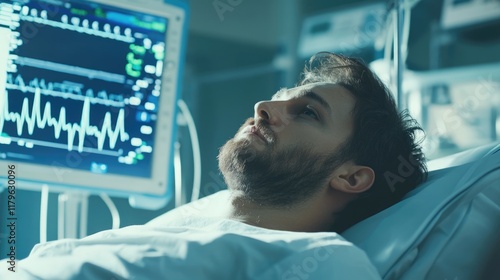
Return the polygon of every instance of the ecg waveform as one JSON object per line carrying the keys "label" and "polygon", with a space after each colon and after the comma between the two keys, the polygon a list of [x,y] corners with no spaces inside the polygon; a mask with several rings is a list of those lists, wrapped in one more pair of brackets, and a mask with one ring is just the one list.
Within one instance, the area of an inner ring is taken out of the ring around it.
{"label": "ecg waveform", "polygon": [[58,118],[51,116],[51,103],[47,101],[42,112],[41,103],[41,91],[38,87],[35,91],[33,104],[30,111],[29,102],[28,98],[24,98],[21,111],[20,113],[9,111],[8,95],[6,91],[0,92],[0,101],[4,100],[4,106],[0,110],[0,133],[3,132],[4,123],[7,121],[17,123],[17,135],[21,137],[25,124],[30,135],[33,135],[35,127],[39,129],[44,129],[47,127],[53,127],[55,139],[59,139],[62,131],[67,132],[68,139],[67,146],[68,151],[72,151],[78,133],[78,151],[82,152],[84,148],[84,141],[86,136],[95,136],[97,140],[97,150],[102,151],[106,138],[109,138],[109,148],[114,149],[118,140],[122,142],[129,140],[129,135],[125,130],[125,113],[123,109],[120,109],[117,118],[115,128],[112,127],[111,115],[108,111],[104,116],[101,128],[90,124],[90,98],[85,97],[83,104],[80,124],[66,122],[66,111],[65,107],[61,107]]}
{"label": "ecg waveform", "polygon": [[122,95],[114,94],[109,94],[103,90],[96,93],[91,89],[82,90],[83,85],[66,81],[62,83],[47,82],[43,79],[36,78],[30,81],[26,84],[23,78],[18,74],[15,78],[13,74],[8,74],[7,77],[6,89],[19,90],[24,93],[29,92],[34,93],[38,89],[41,94],[64,98],[65,99],[70,99],[83,101],[88,97],[91,104],[100,104],[108,106],[121,107],[125,105]]}

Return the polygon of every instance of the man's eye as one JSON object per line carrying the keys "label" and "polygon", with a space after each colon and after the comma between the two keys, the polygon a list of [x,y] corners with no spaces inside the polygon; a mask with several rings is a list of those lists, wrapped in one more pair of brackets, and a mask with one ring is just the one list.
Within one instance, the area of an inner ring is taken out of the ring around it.
{"label": "man's eye", "polygon": [[317,120],[319,120],[319,117],[317,113],[314,109],[310,107],[306,107],[303,111],[302,114]]}

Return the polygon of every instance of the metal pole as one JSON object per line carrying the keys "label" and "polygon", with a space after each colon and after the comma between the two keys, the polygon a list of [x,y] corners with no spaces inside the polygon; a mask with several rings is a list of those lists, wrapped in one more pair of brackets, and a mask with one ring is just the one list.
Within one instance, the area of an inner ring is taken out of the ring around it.
{"label": "metal pole", "polygon": [[404,66],[401,48],[402,43],[403,21],[404,16],[404,11],[403,6],[404,0],[395,0],[394,13],[396,18],[395,22],[394,35],[394,56],[395,80],[395,87],[397,99],[397,105],[400,111],[405,110],[407,106],[404,101],[404,96],[402,84],[404,68]]}

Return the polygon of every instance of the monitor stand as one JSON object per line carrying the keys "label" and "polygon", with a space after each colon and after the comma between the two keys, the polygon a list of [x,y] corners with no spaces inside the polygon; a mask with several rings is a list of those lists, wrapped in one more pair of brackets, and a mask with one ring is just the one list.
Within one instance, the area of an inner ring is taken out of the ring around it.
{"label": "monitor stand", "polygon": [[58,239],[69,238],[84,238],[87,234],[87,225],[88,203],[88,193],[72,191],[65,191],[67,192],[60,193],[58,197]]}

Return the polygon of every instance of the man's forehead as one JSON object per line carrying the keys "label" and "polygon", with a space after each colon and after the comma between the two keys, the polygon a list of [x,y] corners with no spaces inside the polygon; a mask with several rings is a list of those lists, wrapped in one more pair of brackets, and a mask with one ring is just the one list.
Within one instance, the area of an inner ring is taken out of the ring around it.
{"label": "man's forehead", "polygon": [[321,82],[313,83],[292,88],[282,88],[275,93],[272,97],[272,100],[276,100],[295,97],[308,91],[317,91],[318,93],[322,93],[326,91],[331,91],[337,89],[343,89],[343,87],[337,84],[331,83]]}

